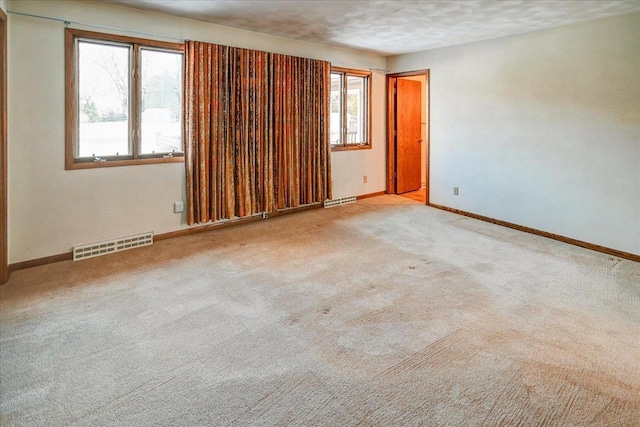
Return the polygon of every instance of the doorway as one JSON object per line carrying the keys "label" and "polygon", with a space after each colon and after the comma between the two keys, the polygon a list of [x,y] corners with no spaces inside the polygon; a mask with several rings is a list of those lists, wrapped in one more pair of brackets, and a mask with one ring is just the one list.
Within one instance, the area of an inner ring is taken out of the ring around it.
{"label": "doorway", "polygon": [[429,204],[429,70],[414,71],[387,75],[388,107],[387,133],[388,137],[387,164],[387,193],[401,195],[425,204]]}

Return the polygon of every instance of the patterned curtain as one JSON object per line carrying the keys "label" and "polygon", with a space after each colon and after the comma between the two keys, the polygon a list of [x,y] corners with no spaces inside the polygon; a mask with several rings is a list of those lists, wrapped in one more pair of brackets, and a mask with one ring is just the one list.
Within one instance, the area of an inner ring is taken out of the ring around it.
{"label": "patterned curtain", "polygon": [[185,147],[188,211],[188,224],[214,221],[225,218],[241,217],[321,202],[331,197],[329,125],[330,91],[330,66],[328,62],[187,40],[185,44]]}

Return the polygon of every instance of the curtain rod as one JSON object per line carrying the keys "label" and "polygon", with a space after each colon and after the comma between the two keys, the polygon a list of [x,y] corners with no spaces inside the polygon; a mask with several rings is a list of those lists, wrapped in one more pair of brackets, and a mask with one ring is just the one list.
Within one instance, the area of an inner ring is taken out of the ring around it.
{"label": "curtain rod", "polygon": [[30,17],[61,22],[67,27],[73,24],[83,26],[123,32],[147,36],[155,37],[183,42],[185,41],[184,39],[158,34],[143,32],[121,28],[115,27],[105,26],[94,24],[87,23],[54,17],[32,14],[12,11],[10,10],[6,13],[17,15]]}
{"label": "curtain rod", "polygon": [[[349,64],[344,62],[337,62],[329,61],[332,65],[341,67],[339,66],[350,68],[358,68],[362,69],[363,67],[362,67],[353,66],[353,64]],[[390,70],[378,68],[370,67],[364,67],[365,68],[369,70],[370,71],[374,71],[389,72]]]}

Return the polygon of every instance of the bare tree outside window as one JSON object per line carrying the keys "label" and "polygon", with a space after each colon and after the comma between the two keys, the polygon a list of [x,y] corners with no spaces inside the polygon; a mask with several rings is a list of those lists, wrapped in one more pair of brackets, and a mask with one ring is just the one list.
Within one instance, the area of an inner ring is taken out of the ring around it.
{"label": "bare tree outside window", "polygon": [[180,151],[182,146],[181,136],[182,82],[182,55],[168,52],[143,49],[141,53],[142,63],[142,106],[141,129],[141,153],[167,152]]}
{"label": "bare tree outside window", "polygon": [[80,116],[79,137],[80,141],[78,153],[79,157],[87,157],[121,155],[129,155],[129,81],[126,77],[129,69],[130,53],[130,47],[115,46],[81,41],[78,46],[79,56],[79,82]]}
{"label": "bare tree outside window", "polygon": [[183,45],[179,44],[66,28],[65,33],[65,47],[67,51],[66,74],[66,168],[72,169],[179,161],[183,160],[182,123],[183,99]]}

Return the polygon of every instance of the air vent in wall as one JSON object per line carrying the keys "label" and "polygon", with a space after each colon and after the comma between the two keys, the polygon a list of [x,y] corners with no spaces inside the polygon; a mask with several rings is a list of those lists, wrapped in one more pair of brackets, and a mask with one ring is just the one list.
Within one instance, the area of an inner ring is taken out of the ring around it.
{"label": "air vent in wall", "polygon": [[96,243],[77,246],[73,248],[73,260],[75,261],[104,255],[138,247],[145,246],[153,244],[153,232],[149,232],[142,234]]}
{"label": "air vent in wall", "polygon": [[326,200],[324,203],[324,207],[327,208],[333,207],[350,203],[352,203],[356,202],[356,196],[347,196],[349,197],[338,198],[340,199]]}

